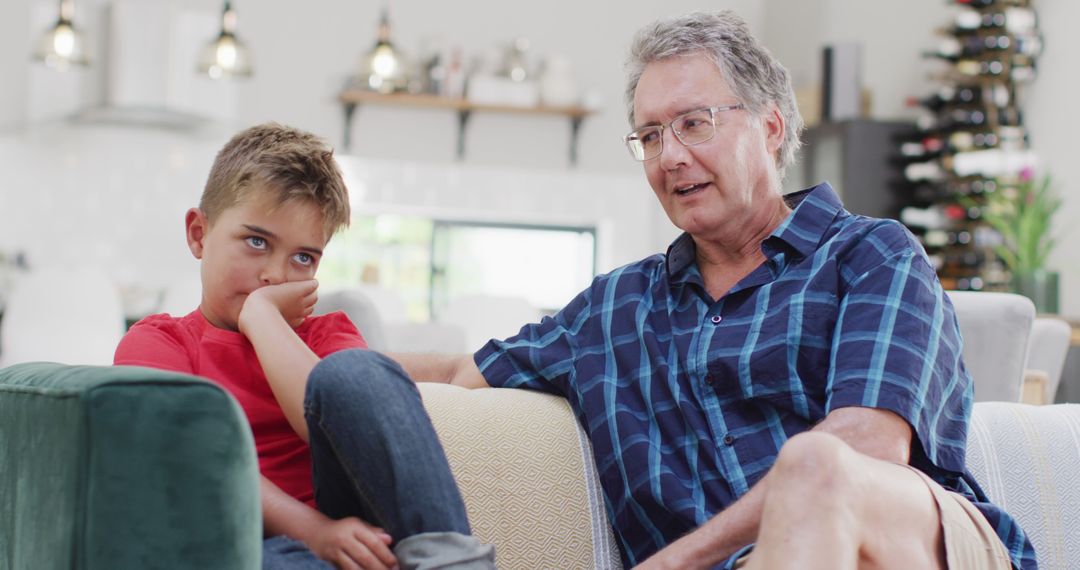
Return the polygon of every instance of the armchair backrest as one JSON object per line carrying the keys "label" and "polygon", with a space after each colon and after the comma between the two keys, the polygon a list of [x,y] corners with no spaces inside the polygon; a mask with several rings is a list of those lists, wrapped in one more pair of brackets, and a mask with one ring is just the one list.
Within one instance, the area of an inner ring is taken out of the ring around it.
{"label": "armchair backrest", "polygon": [[1035,315],[1034,305],[1028,298],[1011,293],[948,291],[947,295],[951,300],[955,309],[963,342],[963,359],[974,383],[974,401],[996,401],[1019,402],[1029,340]]}
{"label": "armchair backrest", "polygon": [[1068,322],[1059,318],[1039,317],[1033,323],[1027,358],[1026,368],[1043,371],[1047,374],[1046,397],[1047,402],[1053,402],[1061,378],[1070,344],[1072,329]]}
{"label": "armchair backrest", "polygon": [[333,291],[320,295],[315,307],[315,314],[325,314],[337,311],[341,311],[345,313],[361,333],[367,343],[369,348],[373,350],[384,351],[388,348],[384,321],[373,301],[363,291],[354,288]]}

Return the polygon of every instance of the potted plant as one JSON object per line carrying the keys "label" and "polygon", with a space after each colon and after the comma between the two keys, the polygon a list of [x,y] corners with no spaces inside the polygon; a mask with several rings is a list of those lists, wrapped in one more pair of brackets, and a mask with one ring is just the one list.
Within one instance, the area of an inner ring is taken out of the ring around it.
{"label": "potted plant", "polygon": [[1025,169],[1020,174],[1017,181],[999,180],[997,190],[988,195],[982,207],[982,218],[994,229],[1001,234],[1003,242],[995,247],[995,251],[1012,274],[1012,288],[1014,292],[1027,296],[1034,302],[1038,311],[1042,313],[1056,313],[1058,309],[1058,273],[1046,269],[1046,262],[1057,241],[1050,233],[1052,219],[1062,205],[1062,199],[1053,189],[1050,176],[1045,175],[1037,180],[1031,170]]}

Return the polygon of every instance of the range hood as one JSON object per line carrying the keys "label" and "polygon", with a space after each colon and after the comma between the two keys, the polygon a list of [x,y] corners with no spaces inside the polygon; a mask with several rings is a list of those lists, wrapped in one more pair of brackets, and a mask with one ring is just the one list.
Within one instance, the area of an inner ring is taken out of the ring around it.
{"label": "range hood", "polygon": [[93,100],[69,117],[69,122],[78,125],[135,127],[179,131],[196,130],[231,115],[228,110],[235,108],[234,87],[197,75],[196,60],[199,48],[215,34],[215,15],[210,12],[183,12],[170,1],[113,0],[100,7],[101,13],[95,15],[100,23],[93,32],[97,37],[94,60],[92,64]]}

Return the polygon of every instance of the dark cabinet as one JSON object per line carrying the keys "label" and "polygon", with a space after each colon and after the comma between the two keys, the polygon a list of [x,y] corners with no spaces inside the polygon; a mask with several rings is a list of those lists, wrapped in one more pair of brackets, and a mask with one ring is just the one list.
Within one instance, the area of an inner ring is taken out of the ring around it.
{"label": "dark cabinet", "polygon": [[788,175],[801,177],[800,184],[805,187],[827,180],[839,194],[847,210],[853,213],[876,217],[895,218],[904,205],[896,189],[903,179],[903,171],[897,160],[899,141],[915,132],[914,122],[855,119],[847,121],[824,123],[808,128],[804,134],[800,161]]}

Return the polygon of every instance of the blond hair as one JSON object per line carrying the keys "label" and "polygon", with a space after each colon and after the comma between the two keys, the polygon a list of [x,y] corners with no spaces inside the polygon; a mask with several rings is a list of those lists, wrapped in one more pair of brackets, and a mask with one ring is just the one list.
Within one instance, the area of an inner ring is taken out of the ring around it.
{"label": "blond hair", "polygon": [[350,212],[348,194],[342,174],[333,157],[333,149],[323,140],[308,132],[274,123],[264,123],[239,132],[220,150],[210,171],[199,205],[211,224],[221,212],[249,197],[254,191],[269,193],[278,205],[291,201],[301,201],[315,204],[321,210],[327,237],[349,224]]}

